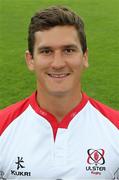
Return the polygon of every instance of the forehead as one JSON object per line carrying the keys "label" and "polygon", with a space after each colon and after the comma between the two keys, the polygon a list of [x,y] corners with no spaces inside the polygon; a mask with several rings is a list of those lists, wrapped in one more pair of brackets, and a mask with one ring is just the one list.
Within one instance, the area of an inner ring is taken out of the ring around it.
{"label": "forehead", "polygon": [[40,31],[36,32],[35,35],[35,46],[46,46],[44,45],[51,46],[56,46],[72,44],[80,45],[80,43],[77,30],[76,29],[74,26],[57,26],[55,27],[54,27],[48,30]]}

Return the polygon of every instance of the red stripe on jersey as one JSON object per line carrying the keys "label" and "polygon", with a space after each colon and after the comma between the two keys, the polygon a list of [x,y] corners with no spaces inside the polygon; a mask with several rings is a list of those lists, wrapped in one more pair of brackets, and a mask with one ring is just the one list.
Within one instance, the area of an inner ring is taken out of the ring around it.
{"label": "red stripe on jersey", "polygon": [[55,139],[58,128],[67,128],[69,124],[75,115],[81,111],[88,101],[88,96],[84,93],[82,93],[82,101],[72,110],[63,118],[61,122],[58,122],[56,118],[53,115],[42,108],[40,107],[39,106],[36,100],[37,93],[35,94],[33,94],[30,99],[30,103],[32,107],[35,111],[38,115],[39,114],[45,118],[50,124],[53,130],[54,138]]}
{"label": "red stripe on jersey", "polygon": [[7,108],[4,109],[0,111],[0,136],[8,126],[21,114],[23,113],[28,106],[30,104],[28,103],[29,101],[28,97],[27,99],[21,101],[17,103],[7,107]]}
{"label": "red stripe on jersey", "polygon": [[102,114],[109,120],[119,129],[119,111],[117,111],[99,102],[91,98],[89,98],[90,103]]}

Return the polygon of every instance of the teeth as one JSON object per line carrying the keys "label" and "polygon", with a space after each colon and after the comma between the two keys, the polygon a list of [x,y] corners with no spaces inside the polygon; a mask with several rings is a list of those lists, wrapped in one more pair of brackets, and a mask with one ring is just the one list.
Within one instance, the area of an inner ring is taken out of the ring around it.
{"label": "teeth", "polygon": [[49,76],[57,78],[62,78],[67,76],[69,74],[48,74]]}

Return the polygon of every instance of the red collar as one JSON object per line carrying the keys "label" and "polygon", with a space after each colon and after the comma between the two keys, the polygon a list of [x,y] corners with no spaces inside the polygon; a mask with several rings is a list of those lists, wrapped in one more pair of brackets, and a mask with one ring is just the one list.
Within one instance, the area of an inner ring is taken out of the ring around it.
{"label": "red collar", "polygon": [[88,96],[84,93],[82,93],[82,99],[80,103],[74,108],[64,117],[60,123],[57,120],[53,115],[40,107],[39,106],[36,100],[36,96],[37,92],[33,93],[30,97],[30,104],[36,113],[40,115],[46,119],[50,124],[52,127],[54,135],[55,138],[56,134],[58,128],[67,128],[69,124],[75,115],[81,111],[86,104],[88,100]]}

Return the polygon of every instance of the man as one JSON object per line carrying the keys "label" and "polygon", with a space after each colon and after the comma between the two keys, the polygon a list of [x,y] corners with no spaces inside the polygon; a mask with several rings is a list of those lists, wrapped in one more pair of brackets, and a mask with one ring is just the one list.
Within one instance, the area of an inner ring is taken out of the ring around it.
{"label": "man", "polygon": [[11,179],[28,179],[73,179],[111,179],[115,177],[118,172],[119,166],[119,112],[116,111],[92,99],[82,92],[81,85],[81,76],[83,72],[88,66],[88,56],[86,38],[83,22],[80,17],[70,10],[64,7],[51,7],[35,14],[31,19],[28,37],[28,49],[26,52],[26,62],[29,70],[35,72],[37,84],[37,91],[29,97],[22,101],[3,109],[0,113],[0,170],[3,178]]}

